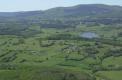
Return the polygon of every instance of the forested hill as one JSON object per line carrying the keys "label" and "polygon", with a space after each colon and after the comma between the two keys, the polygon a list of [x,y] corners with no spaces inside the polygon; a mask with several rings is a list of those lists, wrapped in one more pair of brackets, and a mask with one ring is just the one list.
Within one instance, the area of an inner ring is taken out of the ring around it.
{"label": "forested hill", "polygon": [[[50,9],[43,11],[36,11],[18,12],[0,12],[0,31],[3,33],[1,34],[10,33],[13,31],[12,27],[13,29],[14,27],[14,32],[15,31],[19,32],[25,30],[32,25],[37,25],[45,28],[51,27],[60,28],[73,27],[81,23],[85,24],[89,23],[96,24],[107,24],[105,25],[112,24],[121,24],[122,22],[122,14],[121,16],[122,10],[122,6],[115,6],[100,4],[81,4],[83,5],[79,5],[70,7],[59,7]],[[15,27],[17,28],[15,29],[14,26]],[[21,27],[22,29],[19,28]]]}
{"label": "forested hill", "polygon": [[109,17],[113,18],[113,17],[115,18],[122,17],[121,13],[122,11],[122,7],[120,6],[115,6],[100,4],[83,4],[85,5],[81,4],[83,5],[79,5],[71,7],[58,7],[50,9],[43,11],[39,10],[41,11],[36,11],[20,12],[0,12],[0,17],[12,17],[21,18],[19,17],[23,18],[27,18],[30,17],[34,19],[34,17],[38,17],[44,19],[52,19],[50,18],[54,19],[54,17],[56,18],[60,18],[64,17],[62,18],[69,17],[69,18],[76,17],[74,18],[79,17],[92,17],[92,16],[96,17],[111,18]]}

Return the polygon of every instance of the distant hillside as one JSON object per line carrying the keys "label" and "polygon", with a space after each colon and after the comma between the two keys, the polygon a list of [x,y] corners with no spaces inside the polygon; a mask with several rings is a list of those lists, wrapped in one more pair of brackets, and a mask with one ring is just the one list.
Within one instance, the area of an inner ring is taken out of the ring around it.
{"label": "distant hillside", "polygon": [[0,12],[0,19],[2,19],[3,18],[9,20],[7,19],[13,20],[11,19],[20,21],[23,20],[38,20],[38,21],[47,19],[47,20],[51,19],[52,20],[56,19],[59,20],[61,19],[66,20],[64,19],[72,20],[70,19],[74,20],[73,19],[77,20],[81,19],[80,20],[92,19],[101,18],[107,19],[105,18],[109,19],[107,18],[121,19],[122,17],[121,13],[122,11],[122,7],[120,6],[113,6],[101,4],[86,4],[82,5],[79,5],[71,7],[59,7],[50,9],[43,11],[36,11],[20,12]]}
{"label": "distant hillside", "polygon": [[[13,28],[8,25],[15,26],[19,26],[19,28],[16,28],[18,33],[19,30],[20,32],[20,26],[22,26],[22,31],[25,30],[32,25],[37,25],[46,28],[51,27],[60,28],[73,27],[79,24],[80,23],[87,24],[87,23],[104,24],[118,24],[122,23],[122,14],[121,16],[122,11],[122,7],[120,6],[113,6],[101,4],[83,4],[85,5],[80,5],[69,7],[59,7],[50,9],[43,11],[37,11],[19,12],[0,12],[0,31],[3,31],[2,34],[13,31],[12,29],[10,31],[9,28],[11,28]],[[24,24],[24,28],[23,26]]]}

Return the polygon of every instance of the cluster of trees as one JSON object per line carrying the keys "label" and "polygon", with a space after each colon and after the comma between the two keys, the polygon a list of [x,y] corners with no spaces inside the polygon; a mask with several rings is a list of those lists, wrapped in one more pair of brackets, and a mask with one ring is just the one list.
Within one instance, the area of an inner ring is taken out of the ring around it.
{"label": "cluster of trees", "polygon": [[55,43],[55,41],[49,40],[47,41],[38,41],[41,43],[39,43],[41,47],[46,47],[53,46]]}
{"label": "cluster of trees", "polygon": [[8,55],[4,56],[3,57],[1,60],[1,62],[11,62],[17,58],[16,54],[17,56],[17,53],[9,53]]}
{"label": "cluster of trees", "polygon": [[69,40],[75,38],[70,34],[65,34],[61,33],[63,34],[58,34],[50,36],[46,39],[51,40],[67,40],[68,39]]}
{"label": "cluster of trees", "polygon": [[17,66],[12,64],[6,63],[1,63],[0,66],[0,70],[4,70],[2,69],[7,70],[14,70],[18,67]]}
{"label": "cluster of trees", "polygon": [[100,64],[102,64],[103,60],[107,58],[112,56],[117,57],[122,56],[122,49],[110,49],[105,53],[104,54],[104,55],[100,57],[99,58],[101,62]]}
{"label": "cluster of trees", "polygon": [[118,36],[121,37],[122,37],[122,32],[118,33]]}
{"label": "cluster of trees", "polygon": [[96,54],[100,52],[94,47],[87,47],[83,49],[85,50],[84,51],[90,55],[91,54]]}
{"label": "cluster of trees", "polygon": [[118,56],[122,56],[122,49],[111,49],[113,50],[109,50],[108,53],[109,54],[116,57]]}

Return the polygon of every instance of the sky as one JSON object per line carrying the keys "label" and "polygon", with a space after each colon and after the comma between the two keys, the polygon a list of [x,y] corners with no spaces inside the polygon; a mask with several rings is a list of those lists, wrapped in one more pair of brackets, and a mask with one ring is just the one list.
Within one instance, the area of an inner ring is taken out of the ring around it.
{"label": "sky", "polygon": [[122,0],[0,0],[0,12],[12,12],[23,11],[27,11],[40,10],[44,10],[56,7],[65,7],[72,6],[80,4],[102,4],[117,5],[121,5],[122,7]]}

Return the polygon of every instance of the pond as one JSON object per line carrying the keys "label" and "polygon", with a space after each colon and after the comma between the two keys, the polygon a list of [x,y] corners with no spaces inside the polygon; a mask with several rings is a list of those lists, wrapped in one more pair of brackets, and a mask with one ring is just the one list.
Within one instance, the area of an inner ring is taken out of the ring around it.
{"label": "pond", "polygon": [[99,35],[97,33],[91,32],[84,32],[79,35],[83,38],[93,39],[94,38],[99,38]]}

